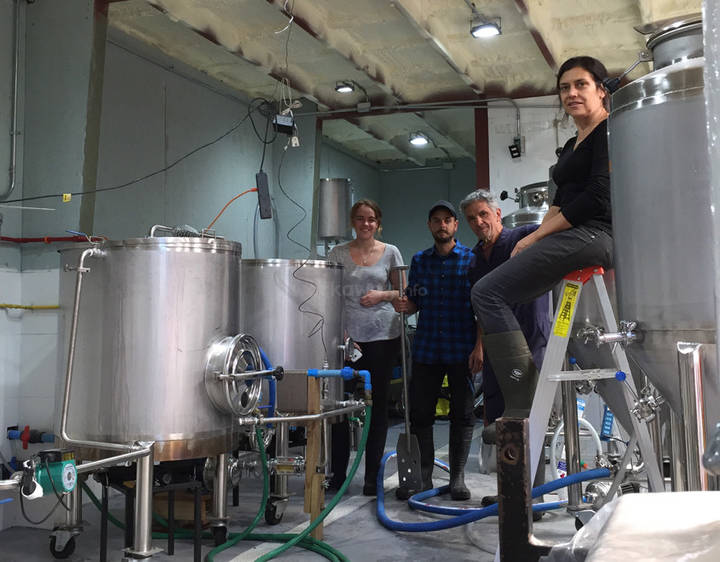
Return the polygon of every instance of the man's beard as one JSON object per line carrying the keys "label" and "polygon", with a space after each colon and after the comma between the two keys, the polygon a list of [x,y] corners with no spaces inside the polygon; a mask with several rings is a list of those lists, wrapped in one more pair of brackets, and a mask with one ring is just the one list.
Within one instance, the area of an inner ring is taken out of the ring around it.
{"label": "man's beard", "polygon": [[444,234],[437,233],[439,234],[433,234],[433,237],[436,242],[441,243],[447,243],[453,240],[453,236],[448,234]]}

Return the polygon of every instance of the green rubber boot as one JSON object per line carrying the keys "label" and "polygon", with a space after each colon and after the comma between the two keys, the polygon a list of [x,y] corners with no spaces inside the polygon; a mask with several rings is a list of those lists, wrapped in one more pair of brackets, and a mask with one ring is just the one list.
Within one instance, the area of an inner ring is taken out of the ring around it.
{"label": "green rubber boot", "polygon": [[[521,330],[483,335],[483,346],[491,363],[503,395],[505,406],[503,417],[527,418],[529,415],[538,378],[538,372],[524,335]],[[491,422],[483,431],[483,441],[489,444],[496,443],[495,424]]]}

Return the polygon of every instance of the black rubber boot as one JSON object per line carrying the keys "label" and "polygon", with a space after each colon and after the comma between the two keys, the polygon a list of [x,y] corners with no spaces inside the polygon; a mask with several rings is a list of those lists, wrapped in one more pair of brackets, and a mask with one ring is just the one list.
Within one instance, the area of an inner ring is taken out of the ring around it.
{"label": "black rubber boot", "polygon": [[495,495],[491,495],[493,496],[484,496],[481,500],[481,505],[482,507],[486,507],[495,504],[499,502],[499,496]]}
{"label": "black rubber boot", "polygon": [[[422,487],[422,491],[430,490],[434,487],[432,481],[432,475],[434,467],[434,452],[433,427],[424,428],[413,430],[413,434],[417,437],[420,453]],[[406,500],[411,496],[410,491],[402,487],[396,488],[396,498],[402,500]]]}
{"label": "black rubber boot", "polygon": [[450,475],[450,490],[452,500],[462,501],[470,499],[471,494],[464,481],[464,470],[472,442],[473,427],[463,427],[459,430],[455,430],[451,424],[450,431],[449,453]]}
{"label": "black rubber boot", "polygon": [[[529,415],[538,378],[538,372],[524,335],[520,330],[483,335],[483,346],[491,362],[505,402],[503,417],[527,418]],[[495,443],[495,423],[485,426],[483,433],[483,442],[490,444]]]}

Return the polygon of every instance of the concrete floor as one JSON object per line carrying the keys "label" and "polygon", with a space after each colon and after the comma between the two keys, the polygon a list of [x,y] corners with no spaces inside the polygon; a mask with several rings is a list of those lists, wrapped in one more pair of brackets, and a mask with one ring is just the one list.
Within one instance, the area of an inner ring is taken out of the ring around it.
{"label": "concrete floor", "polygon": [[[489,518],[462,527],[428,533],[393,532],[386,529],[376,519],[376,499],[362,496],[362,471],[361,467],[342,501],[325,521],[325,541],[354,561],[392,561],[403,560],[430,561],[492,561],[497,544],[497,518]],[[34,562],[54,559],[49,552],[47,530],[14,527],[0,533],[0,562]],[[278,525],[268,526],[263,519],[256,529],[256,533],[300,532],[310,520],[303,510],[303,478],[290,478],[291,499],[283,519]],[[74,562],[99,560],[99,512],[90,504],[86,504],[84,511],[85,530],[77,539],[75,553],[68,559]],[[453,502],[453,505],[479,506],[481,497],[496,492],[496,476],[479,474],[478,449],[479,439],[475,439],[466,470],[466,481],[474,496],[467,502]],[[391,459],[385,473],[386,511],[392,519],[407,521],[429,521],[443,517],[411,510],[406,503],[395,499],[393,491],[397,484],[395,462]],[[243,530],[255,515],[260,498],[261,480],[245,480],[241,487],[241,505],[236,508],[230,507],[231,532]],[[574,520],[562,510],[548,513],[534,528],[536,536],[554,543],[567,541],[575,533]],[[214,558],[218,562],[235,562],[255,560],[259,556],[273,549],[278,545],[243,542]],[[437,421],[435,428],[436,457],[447,461],[448,421]],[[178,540],[174,557],[162,552],[152,558],[158,561],[192,561],[192,543]],[[123,536],[121,530],[109,525],[109,561],[122,560]],[[294,547],[276,559],[281,560],[306,561],[323,559],[318,555]],[[393,450],[404,424],[398,423],[389,430],[386,450]],[[114,496],[111,500],[111,511],[121,518],[123,511],[122,498]],[[433,479],[436,486],[447,483],[447,475],[437,468]],[[212,549],[210,542],[205,541],[203,557]],[[555,501],[557,496],[546,496],[545,501]],[[155,541],[155,547],[165,547],[161,541]],[[482,427],[478,424],[476,432],[478,438]]]}

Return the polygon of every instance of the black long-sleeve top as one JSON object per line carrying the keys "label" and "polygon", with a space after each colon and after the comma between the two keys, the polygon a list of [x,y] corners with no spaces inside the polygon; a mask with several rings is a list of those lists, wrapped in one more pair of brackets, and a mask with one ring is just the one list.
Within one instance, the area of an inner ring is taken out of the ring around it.
{"label": "black long-sleeve top", "polygon": [[560,207],[563,215],[574,227],[589,223],[612,234],[609,165],[607,134],[607,121],[604,120],[573,150],[577,137],[570,138],[564,146],[553,172],[553,179],[558,186],[553,205]]}

